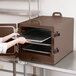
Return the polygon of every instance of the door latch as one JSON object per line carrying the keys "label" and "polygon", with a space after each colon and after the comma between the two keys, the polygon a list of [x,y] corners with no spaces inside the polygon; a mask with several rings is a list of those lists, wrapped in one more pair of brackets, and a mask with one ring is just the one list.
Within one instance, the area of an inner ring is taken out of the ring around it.
{"label": "door latch", "polygon": [[60,34],[57,30],[56,33],[55,32],[54,37],[60,36]]}
{"label": "door latch", "polygon": [[52,52],[55,54],[59,52],[59,49],[57,48]]}

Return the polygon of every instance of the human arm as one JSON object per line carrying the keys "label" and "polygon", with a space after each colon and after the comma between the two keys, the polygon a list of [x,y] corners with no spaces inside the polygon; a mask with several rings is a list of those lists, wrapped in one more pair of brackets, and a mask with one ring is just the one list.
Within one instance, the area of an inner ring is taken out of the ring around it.
{"label": "human arm", "polygon": [[15,45],[16,44],[20,44],[29,43],[31,42],[27,40],[23,37],[20,37],[16,39],[7,43],[7,48],[9,48]]}
{"label": "human arm", "polygon": [[9,42],[5,43],[0,43],[0,53],[6,53],[7,49],[8,49],[16,44],[22,44],[31,42],[27,40],[23,37],[19,37],[21,38],[18,38]]}
{"label": "human arm", "polygon": [[20,34],[16,33],[11,33],[13,34],[10,34],[4,37],[2,37],[2,43],[8,40],[14,36],[18,36]]}

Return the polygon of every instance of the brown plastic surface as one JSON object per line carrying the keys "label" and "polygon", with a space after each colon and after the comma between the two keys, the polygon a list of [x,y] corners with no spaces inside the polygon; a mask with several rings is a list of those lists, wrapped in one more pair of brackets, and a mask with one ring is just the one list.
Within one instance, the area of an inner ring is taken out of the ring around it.
{"label": "brown plastic surface", "polygon": [[[22,22],[23,23],[19,23],[19,32],[20,32],[23,30],[20,28],[25,27],[29,27],[42,28],[46,28],[52,30],[52,41],[51,39],[52,47],[51,45],[52,51],[51,49],[52,53],[49,54],[51,55],[42,54],[27,52],[22,50],[21,47],[23,45],[20,45],[19,51],[20,49],[19,54],[19,58],[22,60],[32,61],[44,63],[49,64],[55,64],[71,52],[73,51],[73,31],[74,19],[72,18],[64,17],[63,18],[61,13],[60,13],[54,13],[53,16],[40,16],[36,18]],[[56,37],[54,37],[54,34],[57,32],[61,33],[60,34],[60,36]],[[55,54],[54,53],[53,51],[57,48],[59,49],[59,52]],[[59,16],[56,16],[56,14],[59,14]]]}

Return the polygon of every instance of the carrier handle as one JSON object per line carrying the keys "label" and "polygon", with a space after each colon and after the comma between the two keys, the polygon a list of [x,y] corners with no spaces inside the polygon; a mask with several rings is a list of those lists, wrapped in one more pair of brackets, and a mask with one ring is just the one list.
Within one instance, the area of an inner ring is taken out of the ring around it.
{"label": "carrier handle", "polygon": [[61,12],[54,12],[52,15],[52,16],[57,17],[62,17],[62,16]]}

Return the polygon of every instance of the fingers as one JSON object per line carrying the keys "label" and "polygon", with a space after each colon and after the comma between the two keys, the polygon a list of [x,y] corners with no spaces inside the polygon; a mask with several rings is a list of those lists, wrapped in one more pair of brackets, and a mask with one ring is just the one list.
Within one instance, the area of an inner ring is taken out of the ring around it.
{"label": "fingers", "polygon": [[18,43],[22,44],[26,43],[30,43],[31,42],[23,37],[20,37],[16,39]]}
{"label": "fingers", "polygon": [[25,40],[25,43],[31,43],[31,41],[26,39],[27,38],[21,37],[22,38]]}
{"label": "fingers", "polygon": [[18,33],[12,33],[12,36],[17,36],[21,34]]}
{"label": "fingers", "polygon": [[27,40],[26,39],[25,43],[31,43],[31,41]]}
{"label": "fingers", "polygon": [[21,34],[18,33],[14,33],[13,35],[17,36]]}

